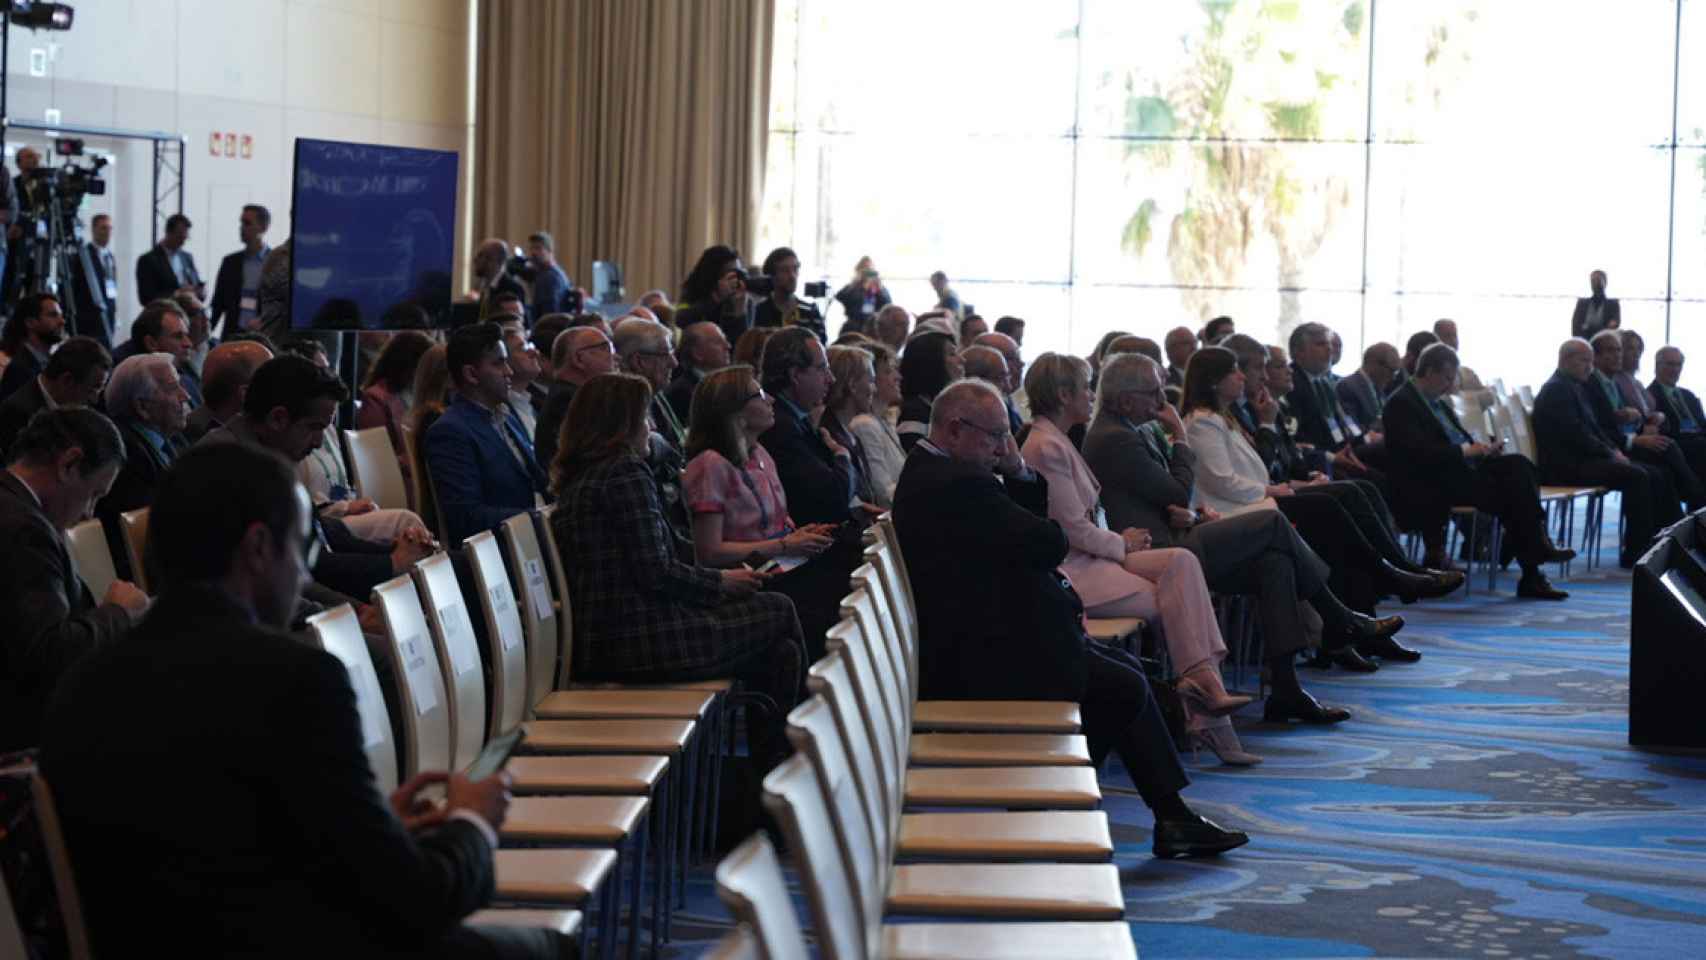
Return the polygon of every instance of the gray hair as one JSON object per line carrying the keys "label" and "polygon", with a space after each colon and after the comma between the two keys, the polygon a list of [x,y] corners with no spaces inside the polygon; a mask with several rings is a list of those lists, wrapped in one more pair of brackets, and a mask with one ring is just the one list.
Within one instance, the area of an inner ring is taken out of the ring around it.
{"label": "gray hair", "polygon": [[106,409],[117,419],[135,419],[136,403],[152,399],[158,391],[158,384],[151,370],[164,367],[176,374],[175,357],[171,353],[158,352],[133,355],[120,362],[111,374],[105,390]]}
{"label": "gray hair", "polygon": [[1616,329],[1604,329],[1595,334],[1588,342],[1596,355],[1602,351],[1604,344],[1615,343],[1621,348],[1623,341],[1620,331]]}
{"label": "gray hair", "polygon": [[1098,410],[1122,393],[1155,389],[1161,382],[1160,368],[1153,359],[1137,352],[1112,355],[1103,363],[1098,382],[1097,404]]}
{"label": "gray hair", "polygon": [[960,355],[967,375],[995,382],[1006,380],[1008,373],[1006,358],[994,347],[982,345],[974,345],[963,350]]}
{"label": "gray hair", "polygon": [[1560,366],[1572,354],[1581,350],[1586,349],[1590,354],[1594,351],[1588,341],[1578,337],[1573,337],[1563,341],[1558,352],[1558,359]]}
{"label": "gray hair", "polygon": [[994,386],[986,381],[974,378],[964,378],[949,384],[932,401],[930,419],[930,435],[935,436],[955,419],[963,417],[969,412],[987,403],[1001,408],[1005,413],[1005,406],[1000,394]]}
{"label": "gray hair", "polygon": [[1427,346],[1419,355],[1414,373],[1415,377],[1421,377],[1438,370],[1456,370],[1460,364],[1460,360],[1455,350],[1442,341]]}
{"label": "gray hair", "polygon": [[1306,340],[1330,340],[1330,331],[1325,325],[1314,322],[1306,322],[1293,329],[1288,342],[1288,352],[1295,357],[1299,352],[1299,346]]}
{"label": "gray hair", "polygon": [[619,323],[614,332],[613,343],[621,360],[625,363],[635,354],[643,350],[654,348],[661,343],[667,347],[671,339],[668,329],[658,322],[631,317]]}

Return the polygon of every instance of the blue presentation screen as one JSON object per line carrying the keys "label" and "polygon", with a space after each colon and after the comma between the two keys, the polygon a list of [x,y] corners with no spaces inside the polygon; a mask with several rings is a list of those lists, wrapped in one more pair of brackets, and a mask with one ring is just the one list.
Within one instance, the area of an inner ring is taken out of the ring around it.
{"label": "blue presentation screen", "polygon": [[297,138],[293,180],[291,324],[294,329],[378,330],[444,326],[448,323],[452,290],[458,160],[455,152]]}

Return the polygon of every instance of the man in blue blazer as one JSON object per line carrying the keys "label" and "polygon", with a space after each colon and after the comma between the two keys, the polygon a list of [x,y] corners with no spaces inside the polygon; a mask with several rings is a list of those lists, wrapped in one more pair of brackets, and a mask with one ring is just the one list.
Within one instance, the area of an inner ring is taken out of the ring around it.
{"label": "man in blue blazer", "polygon": [[465,538],[495,527],[517,513],[531,509],[547,488],[547,476],[536,461],[533,446],[520,419],[506,404],[512,378],[500,326],[486,321],[455,330],[447,345],[447,364],[458,395],[425,437],[426,462],[445,524],[446,546],[460,546]]}

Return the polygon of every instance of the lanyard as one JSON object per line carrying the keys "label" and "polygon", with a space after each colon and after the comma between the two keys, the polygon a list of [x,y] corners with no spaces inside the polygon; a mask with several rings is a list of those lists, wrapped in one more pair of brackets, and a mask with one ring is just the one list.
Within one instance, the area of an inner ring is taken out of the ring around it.
{"label": "lanyard", "polygon": [[764,497],[760,493],[756,484],[749,472],[749,468],[753,461],[749,455],[747,464],[740,466],[737,470],[752,496],[757,506],[760,515],[759,524],[759,532],[761,537],[770,535],[770,520]]}

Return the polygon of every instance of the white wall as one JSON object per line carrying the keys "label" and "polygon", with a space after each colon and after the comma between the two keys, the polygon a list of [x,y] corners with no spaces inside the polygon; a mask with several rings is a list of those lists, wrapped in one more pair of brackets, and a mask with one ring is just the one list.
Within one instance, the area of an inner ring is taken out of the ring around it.
{"label": "white wall", "polygon": [[[295,137],[325,138],[460,151],[463,158],[458,219],[466,211],[467,169],[471,132],[468,96],[470,0],[71,0],[76,12],[73,30],[55,33],[13,29],[8,50],[8,114],[12,119],[42,121],[51,107],[65,124],[163,131],[186,137],[186,188],[181,207],[194,224],[189,246],[210,286],[220,258],[236,248],[239,207],[247,201],[265,204],[275,218],[266,240],[274,245],[288,237],[291,163]],[[108,211],[115,219],[114,247],[122,269],[120,328],[136,313],[133,260],[150,247],[150,144],[87,137],[88,149],[113,157],[108,196],[89,198],[82,215]],[[250,134],[254,147],[250,159],[209,156],[210,133]],[[45,135],[13,129],[5,139],[8,167],[19,144],[45,144]],[[49,53],[46,77],[30,76],[32,47]],[[466,258],[459,242],[458,269]]]}

